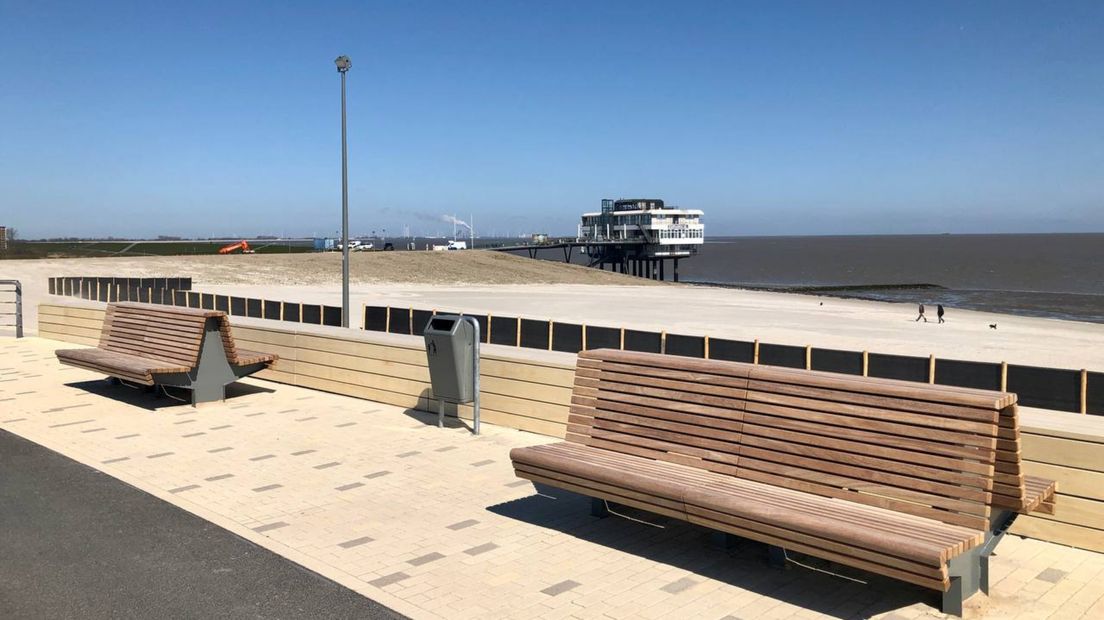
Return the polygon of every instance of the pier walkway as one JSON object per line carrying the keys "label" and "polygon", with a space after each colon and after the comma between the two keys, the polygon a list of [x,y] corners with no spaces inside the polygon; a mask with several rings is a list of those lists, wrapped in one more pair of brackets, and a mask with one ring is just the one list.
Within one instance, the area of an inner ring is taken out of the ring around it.
{"label": "pier walkway", "polygon": [[[243,381],[225,402],[193,407],[126,388],[108,387],[98,374],[58,365],[52,350],[72,345],[36,338],[0,341],[0,428],[60,453],[189,512],[399,612],[415,618],[761,618],[940,617],[932,591],[811,562],[868,581],[863,585],[795,566],[783,571],[767,567],[754,544],[724,550],[711,545],[709,532],[689,525],[630,512],[664,528],[617,518],[598,520],[589,515],[589,500],[560,491],[540,489],[514,477],[507,452],[514,447],[549,442],[551,438],[487,425],[479,438],[460,427],[437,430],[432,416],[387,405],[253,379]],[[1011,536],[1002,543],[992,565],[993,597],[976,596],[967,603],[966,617],[1085,618],[1104,616],[1104,555]],[[37,595],[33,589],[0,590],[0,610],[16,597]],[[100,551],[93,544],[81,560],[86,571],[98,571]],[[135,603],[126,591],[115,592],[120,609]]]}

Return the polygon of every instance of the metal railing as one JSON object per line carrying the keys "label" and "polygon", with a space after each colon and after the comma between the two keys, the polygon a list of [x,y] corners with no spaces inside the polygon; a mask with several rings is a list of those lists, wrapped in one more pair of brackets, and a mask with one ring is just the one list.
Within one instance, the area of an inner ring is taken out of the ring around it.
{"label": "metal railing", "polygon": [[[0,293],[10,292],[14,292],[14,301],[0,299],[0,317],[6,317],[10,316],[14,317],[15,334],[16,338],[23,338],[22,289],[20,281],[16,280],[0,280],[0,287],[13,287],[9,290],[0,289]],[[12,325],[7,323],[0,323],[0,326],[8,327]],[[8,306],[14,306],[14,311],[8,311]]]}

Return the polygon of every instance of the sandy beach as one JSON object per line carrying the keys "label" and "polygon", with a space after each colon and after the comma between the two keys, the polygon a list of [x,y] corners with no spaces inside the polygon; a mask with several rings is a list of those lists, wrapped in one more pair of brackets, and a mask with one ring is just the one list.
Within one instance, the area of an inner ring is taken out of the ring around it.
{"label": "sandy beach", "polygon": [[[933,308],[928,323],[917,322],[915,305],[651,282],[603,271],[488,252],[472,251],[445,253],[399,252],[354,254],[352,264],[352,304],[357,310],[363,304],[461,311],[654,330],[795,345],[972,360],[1070,368],[1104,369],[1100,352],[1104,347],[1104,324],[1005,315],[948,308],[946,324],[936,324]],[[72,275],[128,277],[191,276],[196,290],[243,296],[340,305],[340,257],[336,254],[270,255],[33,260],[0,262],[0,278],[23,280],[28,333],[36,331],[37,304],[47,297],[47,277]]]}

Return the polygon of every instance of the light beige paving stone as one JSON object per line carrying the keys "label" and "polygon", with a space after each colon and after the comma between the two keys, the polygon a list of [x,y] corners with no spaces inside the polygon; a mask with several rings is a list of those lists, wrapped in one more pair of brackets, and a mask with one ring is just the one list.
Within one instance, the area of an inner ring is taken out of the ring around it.
{"label": "light beige paving stone", "polygon": [[[615,517],[599,520],[590,517],[587,501],[557,490],[538,496],[531,484],[515,479],[507,456],[510,448],[553,441],[545,437],[487,425],[478,439],[461,428],[436,429],[435,416],[286,385],[248,379],[227,401],[194,409],[171,400],[159,400],[104,387],[95,373],[58,366],[51,350],[72,345],[29,338],[0,349],[0,368],[19,368],[19,382],[0,382],[0,426],[123,480],[415,618],[719,618],[729,615],[745,618],[836,617],[847,614],[898,618],[945,617],[934,608],[938,594],[887,580],[873,580],[870,586],[857,586],[802,569],[777,570],[767,567],[754,547],[723,550],[710,545],[707,531],[637,511],[632,515],[667,526],[662,530]],[[1104,617],[1104,556],[1037,541],[1006,537],[992,562],[993,598],[978,595],[967,604],[969,617],[1011,618],[1027,611],[1034,617]],[[565,582],[577,584],[552,596],[541,591]]]}

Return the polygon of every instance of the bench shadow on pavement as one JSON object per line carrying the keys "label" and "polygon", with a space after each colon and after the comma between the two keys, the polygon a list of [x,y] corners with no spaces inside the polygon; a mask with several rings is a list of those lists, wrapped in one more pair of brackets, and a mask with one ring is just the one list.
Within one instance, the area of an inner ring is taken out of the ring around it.
{"label": "bench shadow on pavement", "polygon": [[[156,390],[148,389],[144,386],[132,386],[124,384],[113,385],[105,379],[65,383],[67,387],[74,388],[135,407],[151,411],[180,406],[190,406],[189,394],[187,390],[169,388],[170,397],[162,393],[160,386]],[[240,382],[226,386],[226,402],[229,403],[238,398],[260,393],[273,393],[275,389]],[[202,403],[200,409],[206,405],[212,403]]]}
{"label": "bench shadow on pavement", "polygon": [[[590,517],[590,498],[534,482],[537,494],[486,508],[492,513],[548,529],[618,551],[689,571],[702,578],[720,581],[763,596],[836,618],[865,618],[922,602],[927,605],[936,605],[939,595],[926,589],[791,552],[790,558],[807,565],[867,582],[858,583],[791,564],[782,570],[767,565],[766,545],[740,538],[727,550],[711,530],[678,520],[623,506],[611,506],[617,513],[655,525],[649,525],[612,515],[606,518]],[[760,607],[736,616],[751,617],[766,610]],[[582,573],[591,567],[580,567]]]}

